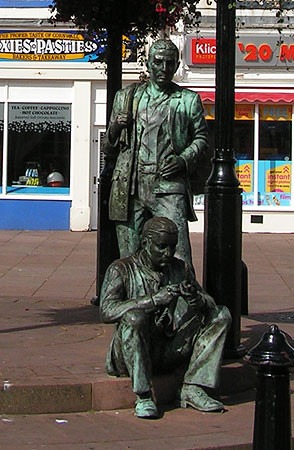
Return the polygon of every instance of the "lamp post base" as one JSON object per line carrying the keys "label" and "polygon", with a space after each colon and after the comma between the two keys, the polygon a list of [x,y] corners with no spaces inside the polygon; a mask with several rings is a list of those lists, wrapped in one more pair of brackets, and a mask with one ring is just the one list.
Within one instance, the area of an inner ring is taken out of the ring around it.
{"label": "lamp post base", "polygon": [[209,186],[205,190],[205,210],[204,219],[205,223],[204,232],[204,274],[203,285],[205,289],[214,299],[217,304],[226,306],[230,311],[232,318],[232,323],[227,337],[225,349],[226,354],[233,358],[238,358],[244,356],[245,349],[240,344],[241,298],[242,292],[241,286],[242,272],[241,249],[241,240],[242,236],[241,227],[242,215],[241,190],[237,187]]}

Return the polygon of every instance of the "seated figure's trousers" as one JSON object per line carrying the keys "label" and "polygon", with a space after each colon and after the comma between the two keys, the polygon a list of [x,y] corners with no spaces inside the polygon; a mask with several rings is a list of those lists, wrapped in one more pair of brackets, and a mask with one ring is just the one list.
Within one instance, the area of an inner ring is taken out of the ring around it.
{"label": "seated figure's trousers", "polygon": [[181,325],[174,335],[168,337],[158,330],[149,316],[144,311],[132,310],[125,314],[121,320],[114,338],[112,352],[112,359],[119,374],[131,377],[133,391],[138,394],[150,391],[152,382],[152,374],[168,372],[183,365],[185,369],[183,382],[189,384],[195,384],[211,388],[217,387],[224,345],[227,331],[231,321],[229,310],[224,306],[218,306],[214,309],[210,309],[207,314],[204,325],[200,324],[198,316],[191,317]]}

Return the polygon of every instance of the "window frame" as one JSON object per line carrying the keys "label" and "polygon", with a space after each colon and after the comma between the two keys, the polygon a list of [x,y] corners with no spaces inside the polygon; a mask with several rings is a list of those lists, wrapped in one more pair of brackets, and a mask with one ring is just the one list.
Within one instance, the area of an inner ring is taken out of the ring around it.
{"label": "window frame", "polygon": [[[5,85],[5,92],[6,94],[4,100],[0,101],[2,103],[4,103],[3,146],[2,177],[2,191],[0,194],[0,200],[17,200],[21,199],[26,200],[49,200],[72,201],[72,159],[71,155],[73,146],[73,105],[72,101],[62,101],[62,99],[55,101],[50,101],[46,100],[41,102],[34,99],[30,100],[20,99],[9,99],[8,85]],[[8,141],[9,109],[9,105],[13,103],[28,104],[60,104],[69,105],[71,109],[70,118],[71,125],[70,126],[70,146],[69,153],[70,157],[69,168],[69,187],[68,193],[56,194],[52,193],[27,193],[29,194],[21,193],[8,193],[7,187],[8,163]]]}

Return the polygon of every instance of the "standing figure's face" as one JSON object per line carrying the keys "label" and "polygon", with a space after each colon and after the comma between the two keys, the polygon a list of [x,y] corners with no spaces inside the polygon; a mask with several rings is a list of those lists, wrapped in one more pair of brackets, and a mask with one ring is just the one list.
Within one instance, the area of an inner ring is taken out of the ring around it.
{"label": "standing figure's face", "polygon": [[161,50],[159,49],[149,57],[147,64],[148,71],[150,75],[151,82],[155,83],[161,90],[170,84],[176,71],[177,71],[179,64],[175,52],[168,50],[163,49]]}
{"label": "standing figure's face", "polygon": [[152,263],[155,268],[162,268],[170,264],[172,260],[175,253],[176,247],[178,240],[177,234],[173,234],[164,231],[154,234],[153,236],[146,238],[145,244],[143,246],[148,256]]}

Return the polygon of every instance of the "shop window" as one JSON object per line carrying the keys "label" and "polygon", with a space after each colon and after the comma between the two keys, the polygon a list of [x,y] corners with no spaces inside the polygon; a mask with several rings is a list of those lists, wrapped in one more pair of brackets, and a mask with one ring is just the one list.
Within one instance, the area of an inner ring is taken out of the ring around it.
{"label": "shop window", "polygon": [[26,193],[45,194],[69,194],[70,178],[70,151],[71,129],[71,106],[67,104],[14,103],[10,103],[8,107],[8,148],[7,171],[7,193],[12,194]]}
{"label": "shop window", "polygon": [[258,192],[258,204],[266,206],[289,206],[291,202],[291,132],[292,124],[291,120],[292,114],[292,106],[286,105],[260,105],[259,135]]}
{"label": "shop window", "polygon": [[[240,187],[242,190],[242,199],[243,205],[248,205],[253,204],[254,200],[253,187],[254,151],[254,105],[250,104],[237,104],[235,108],[234,137],[234,146],[235,156],[237,160],[235,168],[240,182]],[[209,145],[211,149],[215,147],[215,141],[214,137],[215,131],[215,123],[214,119],[215,115],[214,105],[209,104],[204,106],[209,133]]]}
{"label": "shop window", "polygon": [[234,145],[235,155],[237,159],[245,159],[252,160],[254,157],[254,121],[245,121],[241,120],[239,121],[235,121],[234,128]]}
{"label": "shop window", "polygon": [[236,173],[240,182],[240,187],[242,190],[242,201],[243,205],[250,205],[254,204],[254,184],[253,182],[254,178],[253,173],[254,175],[254,105],[250,104],[238,104],[235,108],[234,139],[234,148],[237,161],[236,164]]}

